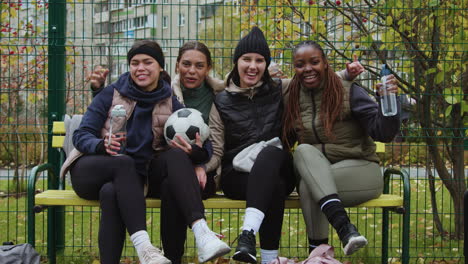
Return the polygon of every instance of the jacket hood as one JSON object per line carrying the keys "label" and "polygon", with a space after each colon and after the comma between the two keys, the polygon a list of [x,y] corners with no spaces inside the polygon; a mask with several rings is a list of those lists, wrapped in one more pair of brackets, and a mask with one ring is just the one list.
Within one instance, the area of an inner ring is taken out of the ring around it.
{"label": "jacket hood", "polygon": [[158,86],[155,90],[148,92],[143,91],[138,88],[132,80],[129,72],[122,74],[118,80],[115,84],[115,89],[121,93],[124,96],[136,101],[153,104],[161,100],[171,96],[171,89],[170,84],[162,80],[159,79]]}
{"label": "jacket hood", "polygon": [[[205,82],[213,91],[216,94],[224,90],[225,86],[224,81],[210,76],[205,77]],[[184,104],[184,100],[182,90],[182,86],[180,80],[180,76],[178,73],[172,80],[171,84],[172,90],[173,93],[182,104]]]}
{"label": "jacket hood", "polygon": [[236,93],[245,95],[251,98],[258,92],[260,87],[262,87],[263,83],[263,81],[259,81],[256,85],[250,87],[244,88],[242,88],[238,86],[231,80],[229,84],[229,85],[226,86],[225,90],[232,93]]}

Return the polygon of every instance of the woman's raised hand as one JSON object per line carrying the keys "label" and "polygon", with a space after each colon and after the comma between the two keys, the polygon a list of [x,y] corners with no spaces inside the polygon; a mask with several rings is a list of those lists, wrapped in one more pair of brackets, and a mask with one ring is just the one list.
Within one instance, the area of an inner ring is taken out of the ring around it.
{"label": "woman's raised hand", "polygon": [[90,82],[92,90],[96,90],[100,88],[104,85],[106,79],[109,72],[109,69],[103,68],[103,67],[99,65],[95,67],[93,71],[89,77]]}
{"label": "woman's raised hand", "polygon": [[358,56],[355,54],[354,53],[353,58],[354,58],[352,63],[348,62],[346,64],[346,68],[348,75],[348,80],[351,81],[355,79],[357,77],[363,72],[365,71],[365,69],[360,63],[358,60]]}

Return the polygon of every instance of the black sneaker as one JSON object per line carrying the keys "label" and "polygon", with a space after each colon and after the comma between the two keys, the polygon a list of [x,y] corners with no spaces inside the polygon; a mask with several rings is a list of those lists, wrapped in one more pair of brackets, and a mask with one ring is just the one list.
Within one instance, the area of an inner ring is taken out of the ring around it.
{"label": "black sneaker", "polygon": [[243,232],[239,235],[238,240],[238,244],[236,248],[235,252],[232,258],[237,261],[249,263],[257,263],[256,254],[256,241],[253,229],[252,231],[243,230]]}
{"label": "black sneaker", "polygon": [[361,248],[367,245],[367,239],[358,232],[356,227],[352,224],[351,223],[347,223],[342,226],[338,232],[338,236],[339,236],[342,243],[343,251],[345,255],[350,255],[352,254]]}

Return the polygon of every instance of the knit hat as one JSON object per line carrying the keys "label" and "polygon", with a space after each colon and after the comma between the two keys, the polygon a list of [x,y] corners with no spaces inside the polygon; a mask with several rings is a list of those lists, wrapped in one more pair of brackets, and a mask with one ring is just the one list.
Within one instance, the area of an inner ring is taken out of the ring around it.
{"label": "knit hat", "polygon": [[270,50],[263,33],[258,27],[253,27],[251,31],[239,41],[235,49],[233,60],[235,64],[239,58],[244,54],[249,53],[257,53],[263,56],[265,59],[267,66],[270,64],[271,59],[271,55]]}
{"label": "knit hat", "polygon": [[140,54],[145,54],[152,57],[157,61],[161,68],[165,68],[165,60],[163,52],[159,45],[155,42],[146,40],[140,40],[142,41],[137,41],[128,52],[127,55],[127,61],[129,65],[131,60],[135,55]]}

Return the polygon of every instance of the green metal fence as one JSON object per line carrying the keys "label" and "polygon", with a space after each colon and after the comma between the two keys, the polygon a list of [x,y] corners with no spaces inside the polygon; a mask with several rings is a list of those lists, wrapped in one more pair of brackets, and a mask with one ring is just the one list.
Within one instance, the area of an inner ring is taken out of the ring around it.
{"label": "green metal fence", "polygon": [[[134,39],[153,39],[160,43],[166,55],[166,70],[173,75],[178,48],[186,41],[199,40],[207,44],[214,58],[213,76],[221,78],[231,70],[233,48],[242,35],[255,24],[263,29],[270,44],[273,59],[288,76],[292,76],[291,48],[301,40],[310,39],[319,41],[326,51],[335,69],[343,69],[356,53],[367,71],[358,80],[373,95],[381,64],[387,63],[399,80],[401,94],[406,94],[409,102],[403,110],[410,116],[403,121],[401,134],[382,157],[382,166],[398,166],[409,170],[412,180],[411,242],[410,263],[434,263],[444,260],[448,263],[464,263],[463,248],[462,195],[466,188],[468,73],[467,69],[468,47],[468,1],[414,0],[347,0],[329,1],[279,0],[275,1],[255,0],[157,0],[45,1],[1,0],[0,13],[0,242],[26,243],[26,178],[32,166],[48,161],[58,165],[59,153],[50,147],[52,121],[63,119],[64,114],[82,114],[91,100],[87,76],[95,66],[102,65],[110,69],[109,82],[127,70],[125,56]],[[98,259],[97,236],[99,213],[96,208],[57,208],[64,213],[65,242],[59,263],[89,263]],[[354,208],[350,214],[369,239],[370,245],[351,260],[355,263],[378,263],[381,236],[379,212]],[[282,243],[281,254],[302,259],[307,255],[307,240],[300,210],[290,210],[286,214]],[[210,211],[214,231],[223,233],[231,243],[238,234],[240,211]],[[37,218],[36,247],[46,257],[47,221],[61,221],[42,212]],[[401,256],[399,241],[401,227],[400,218],[392,218],[390,261],[397,264]],[[159,243],[159,210],[148,212],[148,221],[153,240]],[[194,261],[194,241],[190,236],[187,245],[187,262]],[[39,185],[41,189],[56,188],[45,173]],[[122,259],[130,261],[135,254],[128,242]],[[341,247],[335,234],[331,233],[333,246]]]}

